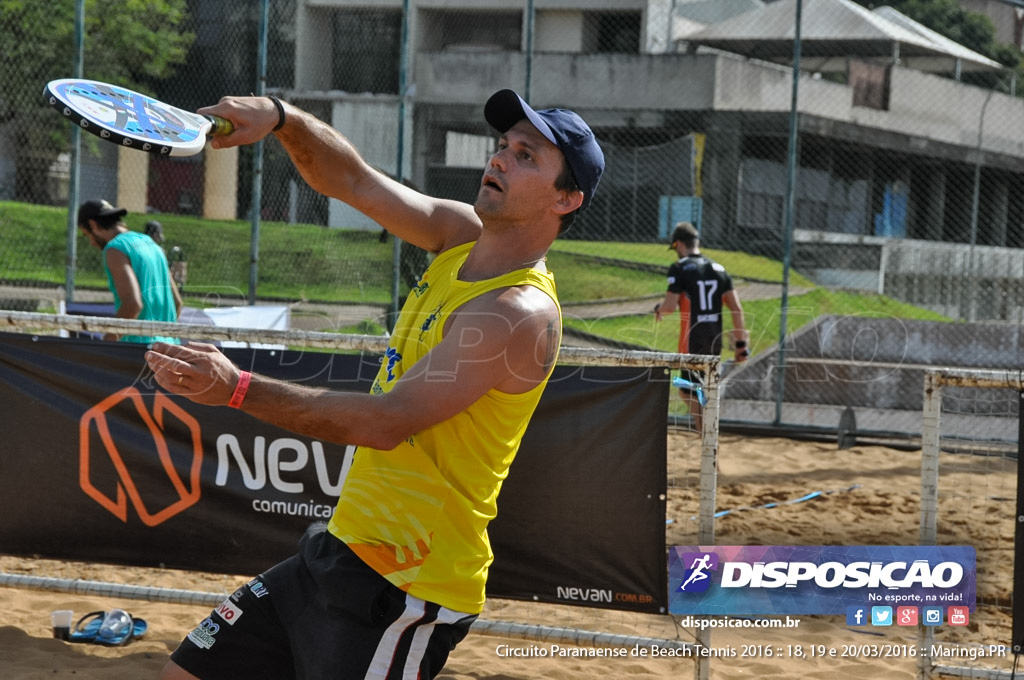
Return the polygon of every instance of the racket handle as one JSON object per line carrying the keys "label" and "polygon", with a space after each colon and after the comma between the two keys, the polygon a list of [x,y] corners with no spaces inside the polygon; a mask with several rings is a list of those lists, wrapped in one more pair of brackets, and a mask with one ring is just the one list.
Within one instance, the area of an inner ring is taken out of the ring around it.
{"label": "racket handle", "polygon": [[213,125],[209,132],[209,136],[224,136],[229,134],[234,131],[233,125],[229,120],[213,115],[204,115]]}

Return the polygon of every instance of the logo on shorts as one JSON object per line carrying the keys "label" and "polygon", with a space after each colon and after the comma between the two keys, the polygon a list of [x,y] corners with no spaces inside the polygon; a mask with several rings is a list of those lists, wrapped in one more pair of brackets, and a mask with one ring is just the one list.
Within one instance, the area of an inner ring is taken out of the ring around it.
{"label": "logo on shorts", "polygon": [[[135,387],[128,387],[111,395],[84,413],[79,422],[79,483],[83,492],[123,522],[127,522],[129,500],[141,520],[146,526],[155,527],[197,503],[201,496],[200,475],[203,456],[201,430],[199,422],[162,392],[155,392],[151,407],[147,407],[141,393]],[[114,435],[117,428],[130,428],[133,432],[148,431],[152,439],[152,449],[144,453],[155,452],[167,477],[164,494],[167,498],[145,500],[144,494],[155,494],[139,487],[132,471],[136,465],[132,450],[121,449],[123,438]],[[164,432],[175,421],[189,431],[191,447],[184,465],[174,462],[182,456],[177,450],[173,458]],[[112,485],[97,481],[110,474],[111,468],[116,479],[113,498],[104,491]]]}
{"label": "logo on shorts", "polygon": [[200,647],[205,649],[209,649],[216,643],[216,636],[221,627],[210,618],[207,618],[188,634],[187,638]]}

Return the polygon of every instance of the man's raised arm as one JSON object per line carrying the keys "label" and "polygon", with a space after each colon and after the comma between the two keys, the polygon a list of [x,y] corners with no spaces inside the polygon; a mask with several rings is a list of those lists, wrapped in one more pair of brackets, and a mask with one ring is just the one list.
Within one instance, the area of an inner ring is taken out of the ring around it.
{"label": "man's raised arm", "polygon": [[455,201],[433,198],[404,185],[369,165],[346,137],[326,123],[296,106],[281,101],[280,109],[269,97],[225,97],[216,105],[199,109],[199,113],[216,115],[230,120],[235,128],[231,134],[214,137],[210,145],[216,149],[251,144],[271,134],[277,136],[305,181],[319,193],[340,200],[365,214],[391,233],[434,254],[479,237],[480,221],[470,205]]}

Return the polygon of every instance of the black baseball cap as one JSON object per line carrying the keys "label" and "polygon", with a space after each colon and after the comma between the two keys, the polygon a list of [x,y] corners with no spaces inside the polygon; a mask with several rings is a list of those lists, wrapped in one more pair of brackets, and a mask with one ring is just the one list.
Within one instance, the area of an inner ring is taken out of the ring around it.
{"label": "black baseball cap", "polygon": [[105,200],[91,200],[86,202],[81,205],[78,211],[78,224],[83,225],[89,220],[100,220],[113,217],[121,218],[127,215],[127,210],[123,208],[119,208],[115,207]]}
{"label": "black baseball cap", "polygon": [[534,127],[561,150],[578,187],[583,192],[583,201],[580,207],[581,211],[588,207],[593,197],[605,167],[604,155],[591,129],[577,113],[564,109],[548,109],[537,111],[533,109],[513,90],[505,89],[494,93],[485,103],[484,112],[486,121],[499,132],[504,133],[525,117]]}

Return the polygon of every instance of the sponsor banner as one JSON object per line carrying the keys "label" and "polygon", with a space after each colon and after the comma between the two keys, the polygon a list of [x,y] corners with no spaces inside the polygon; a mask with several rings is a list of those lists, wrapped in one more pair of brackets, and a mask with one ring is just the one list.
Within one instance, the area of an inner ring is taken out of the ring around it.
{"label": "sponsor banner", "polygon": [[669,552],[669,612],[677,615],[730,615],[839,614],[865,617],[871,611],[874,625],[884,625],[887,610],[891,613],[903,608],[904,619],[924,607],[942,608],[952,614],[974,610],[976,595],[975,549],[968,546],[673,546]]}
{"label": "sponsor banner", "polygon": [[663,369],[558,366],[540,403],[498,499],[499,514],[488,529],[495,555],[487,592],[509,598],[657,613],[667,611],[667,571],[665,567],[666,465],[667,454],[668,372]]}
{"label": "sponsor banner", "polygon": [[[329,519],[356,447],[318,441],[267,425],[231,408],[202,406],[162,391],[146,373],[142,345],[0,333],[0,544],[3,553],[252,575],[293,554],[308,523]],[[496,556],[489,583],[489,595],[641,611],[664,611],[667,607],[664,530],[666,475],[667,374],[663,369],[557,367],[499,497],[500,514],[489,531]],[[379,356],[228,347],[224,352],[241,367],[280,379],[343,390],[367,391],[380,363]],[[214,631],[198,631],[205,641]]]}
{"label": "sponsor banner", "polygon": [[[143,345],[0,334],[0,470],[0,545],[5,553],[240,574],[257,573],[292,553],[307,524],[330,517],[354,447],[306,439],[260,422],[234,409],[205,407],[162,391],[147,374]],[[367,389],[377,368],[377,358],[230,348],[226,354],[245,368],[278,377],[346,389]]]}

